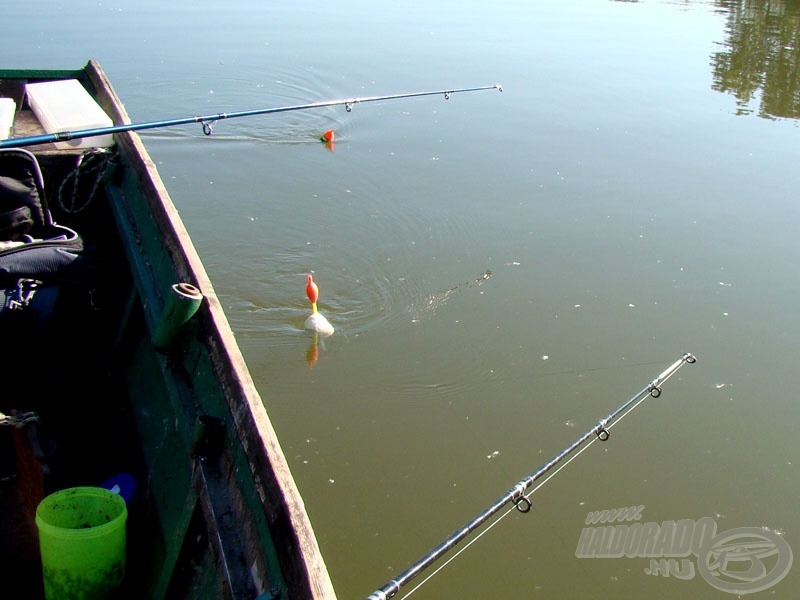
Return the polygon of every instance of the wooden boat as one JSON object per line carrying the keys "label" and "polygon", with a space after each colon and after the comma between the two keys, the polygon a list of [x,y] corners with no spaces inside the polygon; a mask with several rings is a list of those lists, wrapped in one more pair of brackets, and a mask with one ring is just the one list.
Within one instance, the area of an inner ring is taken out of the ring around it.
{"label": "wooden boat", "polygon": [[[41,166],[50,210],[56,222],[77,231],[83,240],[86,275],[59,294],[47,321],[13,339],[0,329],[4,347],[0,411],[18,426],[0,428],[6,442],[0,446],[6,475],[0,483],[0,565],[5,590],[18,589],[18,597],[42,597],[42,577],[34,515],[39,502],[53,491],[76,486],[100,486],[120,473],[134,476],[128,502],[126,575],[118,598],[335,598],[335,594],[306,510],[274,431],[207,274],[149,155],[135,131],[114,133],[113,146],[100,153],[49,143],[29,147]],[[12,138],[44,133],[24,94],[26,83],[77,79],[117,125],[132,122],[99,65],[92,61],[76,71],[0,71],[0,96],[17,97]]]}

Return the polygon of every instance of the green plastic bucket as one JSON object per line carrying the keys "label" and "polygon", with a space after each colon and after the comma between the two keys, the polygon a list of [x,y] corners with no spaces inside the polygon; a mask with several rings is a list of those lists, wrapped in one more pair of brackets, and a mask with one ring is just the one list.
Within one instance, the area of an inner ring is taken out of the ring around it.
{"label": "green plastic bucket", "polygon": [[126,528],[127,510],[124,499],[119,495],[103,488],[91,487],[76,487],[53,493],[42,500],[36,511],[36,524],[38,528],[46,599],[80,600],[111,598],[118,592],[124,576],[126,557]]}

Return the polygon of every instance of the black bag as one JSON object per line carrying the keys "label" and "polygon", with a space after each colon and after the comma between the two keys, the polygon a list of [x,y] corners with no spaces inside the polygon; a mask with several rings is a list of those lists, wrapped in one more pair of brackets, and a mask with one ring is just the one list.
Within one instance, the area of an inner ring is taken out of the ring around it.
{"label": "black bag", "polygon": [[80,255],[83,248],[82,239],[74,230],[54,223],[46,201],[43,178],[38,162],[33,154],[23,149],[0,150],[0,281],[9,277],[27,277],[37,279],[47,279],[51,276],[63,277],[68,274],[69,267]]}
{"label": "black bag", "polygon": [[0,150],[0,302],[0,321],[10,313],[41,305],[39,310],[50,311],[54,302],[38,303],[32,301],[45,288],[58,287],[61,283],[78,280],[84,271],[82,262],[83,241],[76,231],[54,222],[46,200],[44,183],[41,170],[35,156],[27,150],[19,149]]}

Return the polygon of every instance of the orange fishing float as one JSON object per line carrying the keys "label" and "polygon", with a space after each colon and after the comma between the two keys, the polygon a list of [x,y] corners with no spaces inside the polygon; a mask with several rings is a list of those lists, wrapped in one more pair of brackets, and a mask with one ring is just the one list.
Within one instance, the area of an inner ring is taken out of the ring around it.
{"label": "orange fishing float", "polygon": [[308,298],[311,303],[312,313],[306,320],[304,325],[305,329],[319,334],[323,336],[328,336],[334,334],[334,328],[330,323],[322,314],[318,312],[317,306],[317,302],[319,295],[319,289],[317,285],[314,281],[312,275],[308,274],[307,278],[306,293]]}
{"label": "orange fishing float", "polygon": [[312,306],[312,314],[317,313],[317,305],[316,305],[319,295],[319,289],[316,283],[315,283],[311,274],[308,274],[307,279],[306,294]]}

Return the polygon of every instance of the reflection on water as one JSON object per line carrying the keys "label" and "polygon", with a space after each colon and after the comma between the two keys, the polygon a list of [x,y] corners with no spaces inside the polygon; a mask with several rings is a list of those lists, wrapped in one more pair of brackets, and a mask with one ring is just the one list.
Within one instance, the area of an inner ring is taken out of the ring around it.
{"label": "reflection on water", "polygon": [[726,39],[721,45],[723,49],[712,54],[713,90],[732,94],[737,99],[737,114],[746,115],[754,113],[764,118],[800,118],[800,3],[796,0],[718,0],[717,4],[727,13]]}

